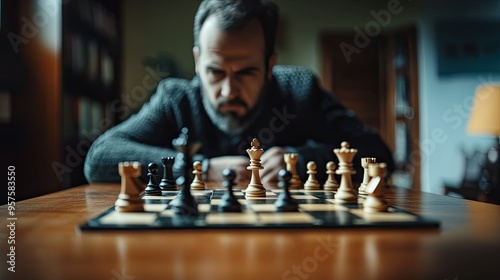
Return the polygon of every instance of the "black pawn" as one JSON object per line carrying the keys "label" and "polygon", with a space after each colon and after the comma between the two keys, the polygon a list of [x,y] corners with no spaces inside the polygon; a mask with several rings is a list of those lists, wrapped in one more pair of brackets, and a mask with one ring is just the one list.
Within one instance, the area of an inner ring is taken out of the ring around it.
{"label": "black pawn", "polygon": [[148,172],[147,176],[149,177],[149,182],[145,190],[145,195],[150,195],[154,196],[162,194],[161,190],[157,183],[156,178],[158,175],[158,165],[155,163],[150,163],[148,166]]}
{"label": "black pawn", "polygon": [[276,208],[278,212],[298,212],[298,204],[296,200],[292,198],[289,191],[290,183],[292,176],[290,172],[284,169],[279,171],[279,179],[280,181],[278,185],[279,187],[283,188],[283,190],[278,197],[275,203]]}
{"label": "black pawn", "polygon": [[159,185],[162,190],[167,190],[165,191],[173,190],[177,190],[177,185],[176,187],[175,181],[173,177],[173,173],[172,169],[174,164],[175,158],[176,157],[162,157],[163,173],[163,177]]}
{"label": "black pawn", "polygon": [[223,185],[226,189],[226,191],[222,197],[220,203],[218,207],[219,212],[242,212],[242,208],[240,204],[234,194],[232,189],[235,184],[234,181],[236,177],[235,171],[231,169],[223,169],[223,176],[224,180]]}

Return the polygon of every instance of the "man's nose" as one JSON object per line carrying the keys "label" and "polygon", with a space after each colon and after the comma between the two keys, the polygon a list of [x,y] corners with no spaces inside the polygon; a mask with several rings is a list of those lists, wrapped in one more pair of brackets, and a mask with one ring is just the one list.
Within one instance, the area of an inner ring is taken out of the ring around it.
{"label": "man's nose", "polygon": [[221,90],[221,95],[226,98],[230,99],[238,95],[239,95],[239,86],[238,81],[234,78],[229,76],[224,79]]}

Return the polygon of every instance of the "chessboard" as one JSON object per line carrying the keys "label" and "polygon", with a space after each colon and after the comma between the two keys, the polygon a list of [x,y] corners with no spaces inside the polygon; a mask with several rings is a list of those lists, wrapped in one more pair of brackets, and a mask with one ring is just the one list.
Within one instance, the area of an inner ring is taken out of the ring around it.
{"label": "chessboard", "polygon": [[194,216],[175,214],[170,204],[176,198],[180,191],[162,191],[161,195],[155,196],[143,195],[144,205],[144,212],[117,212],[114,207],[87,222],[79,227],[83,230],[134,230],[157,229],[169,230],[188,229],[267,229],[271,228],[294,229],[329,228],[420,228],[439,227],[439,221],[428,219],[412,213],[390,206],[386,212],[368,213],[363,211],[364,196],[358,196],[358,203],[346,204],[339,204],[334,201],[335,192],[320,190],[290,190],[291,195],[298,202],[299,212],[277,212],[275,204],[278,196],[283,190],[279,189],[266,190],[266,197],[245,197],[244,190],[234,190],[233,193],[242,206],[242,212],[236,213],[232,212],[222,213],[217,209],[225,190],[214,190],[190,191],[197,202],[198,215]]}
{"label": "chessboard", "polygon": [[[201,162],[194,162],[190,170],[190,155],[196,152],[197,144],[189,141],[188,129],[183,129],[178,139],[174,139],[173,144],[184,156],[184,183],[180,190],[172,176],[172,167],[175,159],[171,157],[162,158],[164,175],[159,184],[157,180],[159,169],[157,163],[150,163],[147,167],[149,180],[146,189],[138,180],[142,170],[139,162],[119,162],[118,171],[121,177],[121,190],[114,207],[80,226],[82,230],[110,229],[198,229],[221,228],[343,228],[370,227],[439,227],[439,222],[421,217],[389,205],[384,196],[385,188],[385,176],[387,167],[386,163],[376,163],[376,158],[361,158],[361,165],[365,171],[363,181],[356,190],[351,180],[351,175],[355,173],[352,162],[357,150],[350,147],[348,142],[341,142],[341,148],[333,150],[339,161],[338,170],[333,160],[326,164],[327,181],[322,185],[316,179],[318,165],[312,161],[307,163],[308,180],[303,183],[297,173],[296,166],[299,154],[285,154],[283,159],[287,167],[279,171],[280,189],[265,188],[261,182],[259,172],[263,168],[260,158],[264,151],[260,146],[258,139],[253,139],[250,148],[246,150],[250,158],[250,163],[247,168],[252,176],[247,186],[233,190],[237,176],[235,170],[225,169],[223,174],[225,190],[207,189],[202,177]],[[341,175],[340,185],[334,175]]]}

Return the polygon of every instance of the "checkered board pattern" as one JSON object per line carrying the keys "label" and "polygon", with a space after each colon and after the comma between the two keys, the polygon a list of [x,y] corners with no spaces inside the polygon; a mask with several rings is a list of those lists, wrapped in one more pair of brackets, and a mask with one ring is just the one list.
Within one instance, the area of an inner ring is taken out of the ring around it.
{"label": "checkered board pattern", "polygon": [[205,190],[203,191],[191,191],[198,204],[199,216],[190,217],[175,215],[169,205],[178,195],[180,191],[163,191],[161,196],[143,196],[145,212],[117,212],[112,208],[79,227],[83,230],[140,229],[163,229],[167,230],[182,229],[237,228],[333,228],[394,227],[398,228],[411,227],[439,227],[439,221],[426,219],[422,217],[390,206],[388,212],[380,213],[365,213],[362,207],[363,197],[359,197],[358,204],[335,204],[334,199],[334,192],[319,190],[291,190],[291,195],[299,202],[299,212],[278,213],[274,204],[281,190],[267,191],[266,197],[252,198],[246,198],[242,190],[235,190],[234,193],[238,200],[243,206],[243,213],[220,213],[217,209],[225,190]]}

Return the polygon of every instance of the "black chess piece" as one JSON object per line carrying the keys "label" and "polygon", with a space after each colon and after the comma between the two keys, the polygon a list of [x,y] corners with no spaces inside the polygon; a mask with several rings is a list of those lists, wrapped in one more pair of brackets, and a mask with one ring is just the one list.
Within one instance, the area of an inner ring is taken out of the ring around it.
{"label": "black chess piece", "polygon": [[223,176],[224,180],[222,184],[226,189],[226,191],[221,198],[221,201],[218,207],[219,212],[242,212],[242,207],[235,196],[233,192],[233,187],[235,183],[236,174],[234,170],[230,169],[223,169]]}
{"label": "black chess piece", "polygon": [[[190,186],[188,180],[184,180],[184,183],[180,193],[177,197],[171,204],[173,212],[178,215],[189,216],[196,216],[199,214],[196,200],[195,200],[190,191]],[[190,141],[187,128],[183,128],[178,138],[174,139],[172,142],[173,146],[180,152],[183,153],[184,159],[184,178],[190,178],[190,174],[192,165],[191,160],[191,155],[195,154],[199,148],[199,143],[194,142]]]}
{"label": "black chess piece", "polygon": [[160,197],[162,193],[160,188],[157,183],[156,178],[158,175],[158,165],[155,163],[150,163],[148,166],[148,172],[147,176],[149,177],[149,182],[145,190],[145,195],[154,195],[152,196],[160,195]]}
{"label": "black chess piece", "polygon": [[170,191],[175,190],[173,191],[177,190],[177,185],[176,187],[175,181],[173,177],[173,173],[172,169],[175,161],[175,157],[162,157],[163,173],[163,177],[161,180],[160,185],[159,185],[162,190]]}
{"label": "black chess piece", "polygon": [[283,169],[279,171],[279,179],[280,181],[278,185],[279,187],[283,188],[283,190],[278,197],[275,203],[276,208],[277,212],[298,212],[298,202],[292,198],[290,192],[289,193],[290,182],[292,175],[288,170]]}
{"label": "black chess piece", "polygon": [[[175,157],[173,168],[173,169],[178,170],[184,170],[184,168],[186,165],[185,157],[183,152],[178,152]],[[177,186],[181,186],[184,185],[185,180],[184,173],[182,173],[175,179],[175,183]],[[189,182],[189,177],[188,180]]]}

